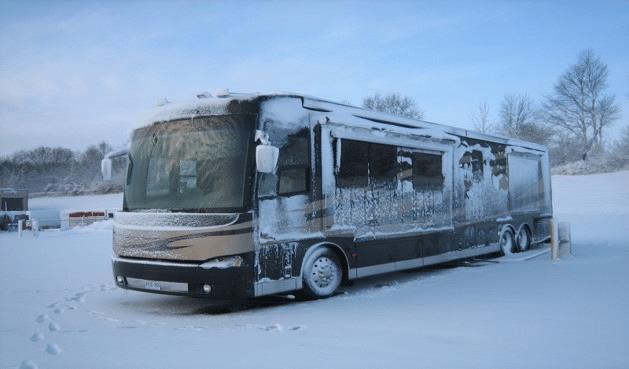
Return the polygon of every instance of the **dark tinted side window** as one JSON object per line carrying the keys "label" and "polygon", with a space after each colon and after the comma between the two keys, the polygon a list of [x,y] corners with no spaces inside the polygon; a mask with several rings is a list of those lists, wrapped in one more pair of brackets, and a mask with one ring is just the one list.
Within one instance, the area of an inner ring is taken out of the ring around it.
{"label": "dark tinted side window", "polygon": [[414,152],[412,155],[412,174],[413,186],[416,190],[437,189],[441,188],[443,186],[442,161],[442,155]]}
{"label": "dark tinted side window", "polygon": [[278,162],[278,168],[279,184],[278,195],[284,195],[307,192],[309,190],[310,174],[310,150],[308,136],[307,138],[308,131],[304,130],[296,135],[288,137],[288,141],[280,150],[280,154]]}
{"label": "dark tinted side window", "polygon": [[294,168],[283,168],[279,174],[279,194],[284,195],[294,193],[300,193],[307,192],[308,188],[309,168],[303,167],[296,167]]}
{"label": "dark tinted side window", "polygon": [[376,144],[369,144],[369,175],[371,182],[377,185],[395,182],[399,169],[397,157],[397,147],[388,145]]}
{"label": "dark tinted side window", "polygon": [[341,142],[341,161],[338,174],[337,175],[337,187],[354,187],[363,188],[368,186],[368,160],[369,144],[364,142],[343,139]]}
{"label": "dark tinted side window", "polygon": [[280,148],[277,170],[276,174],[264,173],[259,173],[258,182],[258,197],[273,197],[278,195],[285,196],[301,193],[307,193],[310,189],[310,176],[311,168],[310,157],[309,132],[306,128],[296,133],[287,137],[286,141]]}
{"label": "dark tinted side window", "polygon": [[400,168],[397,157],[397,147],[395,146],[363,142],[343,139],[341,142],[341,161],[337,177],[337,187],[349,187],[364,188],[370,185],[380,186],[395,182]]}
{"label": "dark tinted side window", "polygon": [[483,176],[484,165],[484,161],[482,152],[477,150],[472,150],[465,153],[460,160],[459,164],[461,168],[467,168],[471,169],[472,175],[474,180],[478,181],[482,180]]}

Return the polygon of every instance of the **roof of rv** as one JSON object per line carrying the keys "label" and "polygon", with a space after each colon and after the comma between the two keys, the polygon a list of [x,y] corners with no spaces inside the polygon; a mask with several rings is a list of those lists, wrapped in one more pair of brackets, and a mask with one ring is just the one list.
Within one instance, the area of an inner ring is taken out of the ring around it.
{"label": "roof of rv", "polygon": [[277,97],[292,97],[301,99],[303,108],[324,113],[329,112],[332,119],[336,116],[350,116],[354,119],[362,120],[368,122],[413,129],[434,130],[444,133],[464,137],[492,141],[526,147],[531,149],[544,151],[548,150],[544,146],[530,142],[510,138],[498,135],[491,135],[427,121],[407,118],[369,110],[363,108],[303,94],[289,92],[267,93],[238,93],[228,92],[215,97],[204,97],[212,95],[200,95],[198,99],[179,102],[170,102],[166,101],[158,106],[152,113],[143,120],[143,125],[158,122],[162,122],[194,116],[228,114],[228,105],[233,102],[249,102]]}

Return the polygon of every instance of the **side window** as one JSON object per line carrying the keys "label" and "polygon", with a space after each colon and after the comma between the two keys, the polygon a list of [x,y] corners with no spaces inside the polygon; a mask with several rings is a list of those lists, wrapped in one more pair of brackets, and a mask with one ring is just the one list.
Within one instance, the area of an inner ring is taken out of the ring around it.
{"label": "side window", "polygon": [[433,190],[438,190],[442,188],[444,179],[442,171],[442,155],[416,152],[412,153],[412,180],[414,189],[419,191],[428,189]]}
{"label": "side window", "polygon": [[464,154],[459,163],[461,168],[468,168],[467,170],[471,169],[472,177],[475,181],[481,181],[483,177],[484,165],[484,161],[482,151],[474,150],[470,152],[469,151]]}
{"label": "side window", "polygon": [[398,163],[397,154],[397,147],[388,145],[376,144],[369,144],[369,179],[373,184],[377,186],[395,183],[398,172],[400,168]]}
{"label": "side window", "polygon": [[307,192],[308,188],[309,168],[301,167],[286,167],[288,168],[283,168],[279,174],[279,194],[282,195]]}
{"label": "side window", "polygon": [[287,195],[308,192],[310,180],[310,149],[308,137],[307,138],[308,131],[304,130],[298,135],[288,137],[288,141],[280,150],[280,154],[278,162],[278,172],[279,182],[278,195]]}
{"label": "side window", "polygon": [[310,189],[310,174],[311,170],[310,157],[310,149],[308,136],[309,131],[305,129],[294,135],[288,136],[285,144],[280,147],[280,152],[278,160],[278,165],[276,174],[266,173],[259,173],[258,182],[258,197],[288,196],[295,194],[308,192]]}
{"label": "side window", "polygon": [[471,158],[472,170],[476,178],[477,175],[482,178],[483,172],[484,163],[483,162],[483,155],[481,151],[474,150],[471,154]]}
{"label": "side window", "polygon": [[341,142],[340,164],[337,176],[337,186],[343,188],[355,187],[358,188],[364,188],[368,186],[368,175],[369,171],[368,166],[368,160],[369,144],[364,142],[343,139]]}

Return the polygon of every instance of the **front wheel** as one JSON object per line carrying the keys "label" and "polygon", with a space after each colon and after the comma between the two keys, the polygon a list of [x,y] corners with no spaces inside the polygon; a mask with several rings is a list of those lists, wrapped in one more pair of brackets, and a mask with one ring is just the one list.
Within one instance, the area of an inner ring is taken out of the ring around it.
{"label": "front wheel", "polygon": [[323,298],[331,296],[335,292],[342,282],[342,269],[338,257],[334,252],[327,248],[321,248],[314,251],[305,263],[303,273],[303,285],[305,296],[312,298]]}

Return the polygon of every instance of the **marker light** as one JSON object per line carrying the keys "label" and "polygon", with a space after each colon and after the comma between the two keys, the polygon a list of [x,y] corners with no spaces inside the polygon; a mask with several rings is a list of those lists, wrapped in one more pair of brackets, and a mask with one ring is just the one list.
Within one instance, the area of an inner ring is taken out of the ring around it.
{"label": "marker light", "polygon": [[211,286],[208,284],[204,284],[203,287],[203,291],[206,293],[210,293],[211,291]]}

